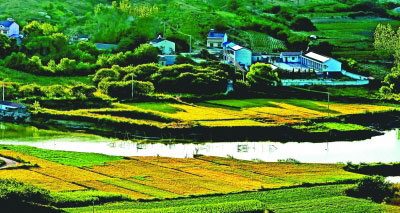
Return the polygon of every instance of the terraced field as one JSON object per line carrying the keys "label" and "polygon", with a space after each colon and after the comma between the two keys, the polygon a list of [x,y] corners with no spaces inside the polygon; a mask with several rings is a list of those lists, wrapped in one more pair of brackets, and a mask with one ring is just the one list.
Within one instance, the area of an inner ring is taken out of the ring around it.
{"label": "terraced field", "polygon": [[286,47],[283,41],[274,38],[266,34],[251,31],[246,33],[249,36],[251,48],[254,52],[270,53],[275,52],[281,51],[286,49]]}
{"label": "terraced field", "polygon": [[193,124],[211,127],[228,126],[277,126],[287,124],[294,124],[306,122],[310,119],[319,118],[329,116],[337,116],[351,114],[360,114],[368,112],[375,112],[395,110],[397,107],[365,104],[349,104],[345,103],[331,102],[328,110],[328,103],[323,101],[302,100],[292,99],[244,99],[240,100],[212,100],[201,103],[194,104],[176,103],[150,103],[128,104],[114,104],[114,108],[106,109],[101,109],[62,111],[43,109],[42,113],[53,116],[69,117],[82,120],[108,122],[118,125],[120,124],[146,126],[161,128],[190,128]]}
{"label": "terraced field", "polygon": [[[177,159],[161,157],[133,157],[122,159],[110,159],[100,164],[95,162],[91,165],[86,163],[80,165],[76,163],[72,164],[70,160],[57,160],[58,151],[43,150],[31,147],[14,151],[15,147],[11,146],[5,146],[0,151],[0,155],[10,158],[23,160],[37,166],[26,168],[0,170],[0,178],[11,178],[56,192],[93,190],[125,195],[133,199],[173,198],[197,195],[215,194],[257,190],[263,188],[277,188],[300,185],[304,183],[329,183],[344,180],[361,178],[362,175],[347,172],[342,169],[342,165],[332,164],[308,164],[252,162],[214,157],[204,157],[184,159]],[[80,162],[85,156],[75,155],[75,161]],[[46,155],[40,154],[28,150],[40,150]],[[104,155],[98,155],[99,159]],[[28,152],[33,155],[24,154]],[[94,156],[97,154],[88,154]]]}

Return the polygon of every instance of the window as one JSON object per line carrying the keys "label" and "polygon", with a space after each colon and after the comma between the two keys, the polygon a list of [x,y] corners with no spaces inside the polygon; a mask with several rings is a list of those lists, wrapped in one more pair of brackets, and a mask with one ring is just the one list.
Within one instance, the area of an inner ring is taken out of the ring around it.
{"label": "window", "polygon": [[325,70],[326,69],[329,67],[326,65],[323,66]]}
{"label": "window", "polygon": [[292,60],[295,60],[295,57],[292,57]]}

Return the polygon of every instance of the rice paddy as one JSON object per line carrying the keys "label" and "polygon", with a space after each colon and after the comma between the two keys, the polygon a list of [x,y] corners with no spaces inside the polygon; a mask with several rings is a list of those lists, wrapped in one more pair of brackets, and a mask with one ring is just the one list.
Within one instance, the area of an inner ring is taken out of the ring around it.
{"label": "rice paddy", "polygon": [[347,172],[342,169],[342,165],[336,164],[306,164],[284,163],[270,163],[246,161],[213,157],[204,157],[179,159],[162,157],[131,157],[119,160],[112,160],[89,167],[83,166],[69,166],[56,161],[54,157],[46,156],[36,157],[12,150],[7,150],[7,145],[0,153],[3,156],[31,163],[36,166],[26,168],[0,169],[0,177],[5,178],[11,178],[47,189],[53,192],[80,191],[95,190],[115,194],[120,194],[133,199],[143,199],[188,197],[194,195],[201,195],[227,193],[258,190],[264,188],[277,188],[300,185],[304,183],[330,183],[338,181],[361,178],[363,175]]}

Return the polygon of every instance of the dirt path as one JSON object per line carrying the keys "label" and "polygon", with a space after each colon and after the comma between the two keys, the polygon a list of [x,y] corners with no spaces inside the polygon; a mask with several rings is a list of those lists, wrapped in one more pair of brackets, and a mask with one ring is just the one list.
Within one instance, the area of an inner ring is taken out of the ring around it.
{"label": "dirt path", "polygon": [[17,166],[19,163],[13,160],[8,159],[3,157],[0,157],[0,159],[4,161],[5,163],[5,165],[1,166],[0,165],[0,169],[11,167]]}

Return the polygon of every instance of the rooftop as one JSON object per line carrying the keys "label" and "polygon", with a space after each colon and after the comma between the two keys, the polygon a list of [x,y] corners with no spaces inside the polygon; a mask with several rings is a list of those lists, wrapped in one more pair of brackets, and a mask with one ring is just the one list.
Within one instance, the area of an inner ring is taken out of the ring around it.
{"label": "rooftop", "polygon": [[330,58],[326,56],[321,55],[313,52],[310,52],[304,55],[307,57],[323,63],[324,62],[325,62],[331,59],[332,58]]}
{"label": "rooftop", "polygon": [[226,33],[220,33],[214,32],[214,29],[211,29],[208,35],[208,38],[224,38]]}
{"label": "rooftop", "polygon": [[12,24],[13,23],[15,22],[7,21],[0,21],[0,25],[3,25],[5,27],[10,27]]}
{"label": "rooftop", "polygon": [[282,54],[281,52],[282,56],[299,56],[303,53],[301,52],[282,52]]}
{"label": "rooftop", "polygon": [[17,108],[27,108],[22,104],[16,103],[14,102],[0,101],[0,105],[4,105]]}

